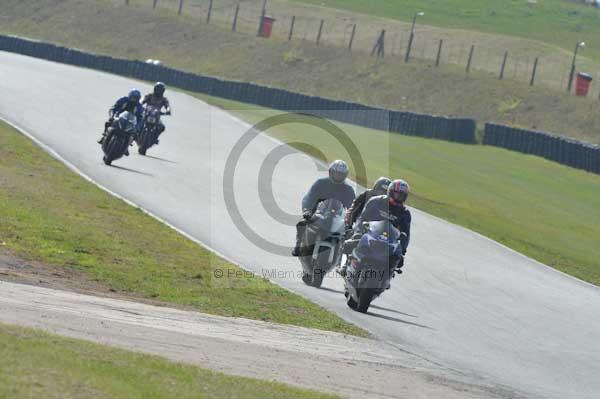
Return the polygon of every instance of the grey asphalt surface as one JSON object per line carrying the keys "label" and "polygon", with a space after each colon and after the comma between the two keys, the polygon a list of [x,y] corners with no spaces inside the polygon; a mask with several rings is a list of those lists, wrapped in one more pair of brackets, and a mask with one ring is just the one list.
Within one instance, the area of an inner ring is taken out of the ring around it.
{"label": "grey asphalt surface", "polygon": [[[154,158],[136,155],[115,162],[115,167],[104,167],[97,141],[109,105],[134,85],[151,88],[123,78],[0,52],[0,116],[21,127],[100,184],[139,205],[260,276],[267,274],[277,284],[301,294],[326,307],[347,320],[367,329],[381,340],[397,349],[410,353],[407,362],[426,364],[442,376],[458,376],[466,381],[498,385],[533,398],[599,398],[600,391],[600,289],[551,269],[481,236],[413,209],[413,236],[405,273],[393,281],[391,290],[375,301],[369,314],[357,314],[346,307],[342,293],[342,280],[333,276],[328,277],[320,290],[305,286],[299,279],[300,266],[297,259],[272,253],[253,243],[241,233],[224,205],[223,176],[226,160],[238,139],[244,135],[248,127],[228,114],[185,94],[168,92],[175,111],[173,117],[164,121],[168,127],[159,147],[148,151]],[[264,159],[281,144],[260,134],[245,148],[235,173],[234,190],[242,215],[259,236],[282,245],[292,245],[295,227],[275,221],[259,201],[259,172]],[[285,211],[298,214],[302,195],[316,177],[322,175],[311,158],[301,154],[288,155],[277,165],[272,181],[276,203]]]}

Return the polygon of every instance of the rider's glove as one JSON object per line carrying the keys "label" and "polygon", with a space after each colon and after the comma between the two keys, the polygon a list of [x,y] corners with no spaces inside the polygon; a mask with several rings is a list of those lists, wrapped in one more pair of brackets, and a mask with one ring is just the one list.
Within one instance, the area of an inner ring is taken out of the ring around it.
{"label": "rider's glove", "polygon": [[167,113],[165,114],[170,116],[171,114],[171,110],[169,110],[166,112]]}
{"label": "rider's glove", "polygon": [[303,213],[303,217],[306,221],[307,220],[311,219],[313,215],[311,211],[307,210],[306,209]]}

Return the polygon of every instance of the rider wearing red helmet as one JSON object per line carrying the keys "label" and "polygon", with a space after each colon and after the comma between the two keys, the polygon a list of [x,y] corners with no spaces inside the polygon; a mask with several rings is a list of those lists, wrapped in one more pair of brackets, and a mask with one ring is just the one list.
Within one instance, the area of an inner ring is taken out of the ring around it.
{"label": "rider wearing red helmet", "polygon": [[369,200],[357,221],[357,226],[359,229],[363,222],[384,220],[386,219],[403,234],[400,240],[403,248],[403,254],[405,254],[410,240],[411,213],[405,206],[410,190],[409,184],[403,180],[399,179],[393,181],[388,188],[387,195],[374,197]]}
{"label": "rider wearing red helmet", "polygon": [[[350,254],[364,233],[363,226],[364,222],[389,220],[391,224],[399,230],[401,234],[399,241],[402,247],[402,256],[406,254],[407,248],[410,240],[411,216],[411,212],[404,206],[410,192],[410,187],[406,181],[399,179],[390,183],[387,190],[387,194],[373,197],[366,204],[360,216],[356,222],[352,239],[347,241],[344,250],[344,254]],[[337,271],[343,276],[346,275],[347,263]],[[400,269],[403,265],[403,256],[399,261],[397,272],[401,273]]]}

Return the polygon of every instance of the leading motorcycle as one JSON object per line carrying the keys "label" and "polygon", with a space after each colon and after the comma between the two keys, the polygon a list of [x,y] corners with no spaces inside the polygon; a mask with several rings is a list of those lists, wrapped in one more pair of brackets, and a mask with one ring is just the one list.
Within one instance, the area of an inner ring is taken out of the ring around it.
{"label": "leading motorcycle", "polygon": [[137,119],[133,113],[126,111],[120,114],[116,119],[110,121],[107,128],[106,135],[102,143],[102,149],[104,153],[103,160],[106,165],[111,165],[112,162],[124,156],[125,152],[130,144],[133,136],[135,138]]}
{"label": "leading motorcycle", "polygon": [[[402,234],[388,220],[367,222],[363,227],[363,234],[358,236],[356,246],[349,255],[349,263],[344,277],[345,293],[347,304],[351,309],[366,313],[372,301],[379,296],[389,288],[397,267],[403,263],[402,246],[399,240]],[[353,245],[352,240],[348,240],[345,245]]]}
{"label": "leading motorcycle", "polygon": [[344,218],[346,210],[344,206],[339,200],[331,199],[327,199],[319,203],[314,213],[308,221],[302,240],[302,245],[301,245],[303,256],[300,256],[303,272],[302,280],[306,284],[315,287],[320,287],[326,274],[339,264],[341,257],[341,247],[343,243],[345,231],[345,225]]}

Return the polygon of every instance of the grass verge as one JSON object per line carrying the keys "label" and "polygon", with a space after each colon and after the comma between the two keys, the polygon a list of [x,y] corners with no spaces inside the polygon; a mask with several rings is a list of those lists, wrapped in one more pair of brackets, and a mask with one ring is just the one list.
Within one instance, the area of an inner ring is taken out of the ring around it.
{"label": "grass verge", "polygon": [[35,330],[0,324],[0,397],[7,398],[142,398],[147,399],[170,398],[243,398],[247,399],[286,398],[335,398],[333,396],[300,389],[278,383],[262,381],[249,378],[230,376],[192,366],[171,362],[156,356],[144,355],[78,340],[65,338]]}
{"label": "grass verge", "polygon": [[[360,128],[350,125],[340,125],[360,150],[360,155],[366,162],[370,183],[383,174],[410,181],[413,193],[409,202],[414,207],[480,233],[550,266],[586,281],[600,286],[600,247],[597,242],[600,235],[600,176],[574,169],[536,157],[488,146],[471,146],[405,136]],[[312,126],[297,123],[277,127],[267,133],[285,142],[318,145],[318,149],[330,160],[338,158],[347,159],[348,155],[335,141],[325,139],[322,131]],[[250,123],[255,123],[280,112],[205,96],[198,96],[210,103],[228,110]]]}
{"label": "grass verge", "polygon": [[150,298],[154,300],[189,306],[206,313],[255,319],[365,336],[366,332],[346,322],[320,307],[265,280],[254,277],[232,277],[225,285],[222,280],[213,286],[212,277],[216,269],[238,269],[230,264],[142,212],[113,197],[70,171],[61,163],[53,159],[20,133],[4,124],[0,124],[0,238],[0,251],[9,252],[20,258],[77,270],[85,273],[89,278],[122,294]]}
{"label": "grass verge", "polygon": [[[179,17],[172,11],[162,8],[154,12],[147,6],[125,6],[120,2],[105,0],[6,0],[0,10],[0,32],[21,35],[100,53],[132,59],[161,59],[166,65],[188,71],[259,83],[319,96],[352,101],[395,109],[445,115],[474,117],[480,122],[491,121],[563,134],[600,144],[598,103],[541,87],[530,87],[526,84],[508,79],[499,82],[497,75],[473,70],[467,77],[463,67],[447,65],[436,68],[429,62],[416,61],[405,64],[402,57],[386,57],[382,62],[360,53],[349,55],[346,49],[324,45],[318,47],[307,41],[264,40],[248,34],[232,32],[230,27],[207,25],[194,16],[186,15]],[[147,40],[158,36],[161,40]],[[128,38],[124,42],[114,38]]]}

